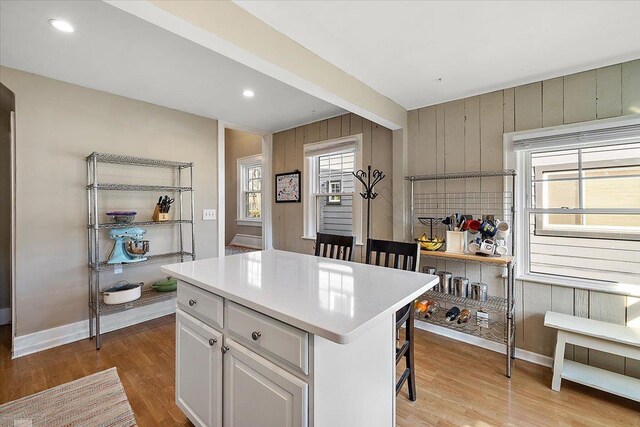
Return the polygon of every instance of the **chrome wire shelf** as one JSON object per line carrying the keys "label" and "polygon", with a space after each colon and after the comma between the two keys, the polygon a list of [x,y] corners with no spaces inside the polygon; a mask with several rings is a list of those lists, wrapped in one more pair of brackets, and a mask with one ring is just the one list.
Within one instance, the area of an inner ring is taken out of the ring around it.
{"label": "chrome wire shelf", "polygon": [[108,163],[124,165],[170,168],[183,168],[192,167],[194,163],[162,160],[119,155],[100,153],[95,152],[87,157],[87,161],[91,161],[95,158],[96,162],[103,163]]}
{"label": "chrome wire shelf", "polygon": [[466,172],[442,174],[426,175],[421,175],[407,176],[405,179],[409,181],[422,181],[435,180],[458,179],[472,178],[495,177],[516,176],[516,171],[512,169],[506,169],[508,170],[492,171],[486,171]]}
{"label": "chrome wire shelf", "polygon": [[493,296],[489,296],[486,302],[483,302],[469,298],[455,296],[455,295],[441,293],[436,291],[427,291],[419,298],[442,301],[446,301],[447,303],[460,307],[458,308],[480,309],[484,311],[489,311],[499,313],[506,313],[508,309],[508,301],[504,298]]}
{"label": "chrome wire shelf", "polygon": [[492,319],[484,320],[486,326],[482,326],[482,322],[479,322],[475,312],[470,317],[468,322],[459,324],[455,320],[451,322],[446,320],[446,316],[447,309],[440,308],[432,314],[431,318],[427,319],[421,317],[415,316],[416,321],[432,324],[485,339],[502,344],[507,344],[508,342],[505,326],[506,320],[502,320]]}
{"label": "chrome wire shelf", "polygon": [[168,261],[178,258],[183,257],[193,257],[193,254],[189,252],[174,252],[170,253],[146,256],[147,260],[133,263],[109,264],[105,261],[99,263],[97,269],[95,268],[94,264],[90,264],[90,267],[97,271],[102,271],[116,267],[120,267],[127,268],[145,265],[148,264],[161,262]]}
{"label": "chrome wire shelf", "polygon": [[[98,224],[98,229],[104,229],[123,228],[137,226],[167,225],[184,224],[193,224],[193,221],[189,220],[169,220],[165,221],[142,221],[127,223],[108,223]],[[92,228],[95,226],[89,223],[88,228]]]}
{"label": "chrome wire shelf", "polygon": [[[138,299],[130,302],[119,304],[105,304],[101,296],[98,310],[102,313],[120,311],[164,301],[175,299],[177,294],[177,291],[167,292],[159,292],[153,289],[144,289],[141,293],[141,297]],[[94,307],[90,306],[90,307],[93,311]]]}
{"label": "chrome wire shelf", "polygon": [[113,191],[117,190],[122,191],[171,191],[184,192],[193,191],[193,187],[177,186],[151,185],[114,184],[103,183],[101,184],[93,184],[87,185],[87,190],[102,190]]}

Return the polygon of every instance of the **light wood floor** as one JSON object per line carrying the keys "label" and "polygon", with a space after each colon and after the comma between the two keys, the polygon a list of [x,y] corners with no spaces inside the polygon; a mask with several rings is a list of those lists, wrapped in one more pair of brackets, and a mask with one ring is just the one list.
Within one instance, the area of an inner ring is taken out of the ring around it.
{"label": "light wood floor", "polygon": [[[551,370],[517,360],[512,380],[503,377],[503,355],[417,330],[416,347],[418,401],[410,403],[404,390],[397,399],[398,426],[457,426],[478,427],[508,425],[517,426],[640,426],[640,404],[564,381],[560,394],[550,390]],[[102,350],[96,352],[92,341],[84,340],[10,361],[8,345],[10,327],[0,326],[0,404],[115,366],[124,386],[140,426],[191,425],[174,403],[174,316],[168,316],[104,335]]]}

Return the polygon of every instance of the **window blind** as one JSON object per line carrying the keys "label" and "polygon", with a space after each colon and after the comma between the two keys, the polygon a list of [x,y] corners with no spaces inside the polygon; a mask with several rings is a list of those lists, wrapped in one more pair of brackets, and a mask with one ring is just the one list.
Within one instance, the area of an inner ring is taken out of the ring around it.
{"label": "window blind", "polygon": [[562,149],[571,146],[573,149],[579,142],[581,147],[601,146],[626,143],[640,142],[640,123],[597,129],[552,134],[540,136],[514,135],[513,140],[513,147],[515,151],[528,150]]}

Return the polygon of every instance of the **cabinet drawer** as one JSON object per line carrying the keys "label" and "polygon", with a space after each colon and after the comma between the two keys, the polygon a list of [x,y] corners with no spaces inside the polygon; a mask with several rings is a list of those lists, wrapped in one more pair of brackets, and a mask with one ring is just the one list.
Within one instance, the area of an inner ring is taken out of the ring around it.
{"label": "cabinet drawer", "polygon": [[177,294],[177,300],[178,306],[186,312],[201,320],[207,324],[214,327],[223,328],[223,309],[224,305],[223,298],[205,291],[187,283],[180,281],[178,285]]}
{"label": "cabinet drawer", "polygon": [[301,330],[232,302],[227,301],[227,329],[237,336],[254,349],[268,353],[277,357],[305,374],[308,374],[308,334]]}

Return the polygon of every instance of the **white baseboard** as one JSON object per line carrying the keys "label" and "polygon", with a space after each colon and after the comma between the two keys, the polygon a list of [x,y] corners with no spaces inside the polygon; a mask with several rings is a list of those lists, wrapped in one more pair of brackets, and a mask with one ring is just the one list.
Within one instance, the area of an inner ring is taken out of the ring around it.
{"label": "white baseboard", "polygon": [[3,325],[11,323],[11,314],[12,316],[11,308],[4,308],[0,309],[0,325]]}
{"label": "white baseboard", "polygon": [[245,247],[258,249],[262,249],[262,236],[256,236],[244,234],[239,234],[235,235],[230,244],[233,245],[241,246]]}
{"label": "white baseboard", "polygon": [[[65,344],[84,339],[89,338],[89,327],[88,320],[81,321],[21,336],[15,337],[13,347],[12,358],[20,357]],[[173,299],[112,314],[101,316],[101,334],[174,313],[176,309],[176,300]]]}
{"label": "white baseboard", "polygon": [[[499,353],[506,354],[506,346],[502,344],[482,338],[477,337],[461,332],[440,326],[435,325],[422,321],[415,321],[414,326],[419,329],[450,338],[459,341],[467,343]],[[553,358],[543,355],[522,349],[516,347],[515,356],[516,358],[546,367],[552,367],[553,363]]]}

